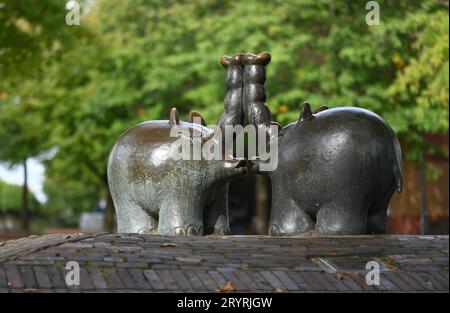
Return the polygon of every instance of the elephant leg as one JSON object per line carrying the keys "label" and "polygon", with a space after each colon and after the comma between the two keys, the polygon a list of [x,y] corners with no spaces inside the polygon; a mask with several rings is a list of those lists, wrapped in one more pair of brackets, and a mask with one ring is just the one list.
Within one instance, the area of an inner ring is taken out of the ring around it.
{"label": "elephant leg", "polygon": [[242,101],[243,87],[243,66],[242,62],[243,54],[238,53],[232,56],[223,56],[221,59],[221,63],[227,71],[225,85],[226,83],[226,95],[224,101],[224,111],[218,123],[218,127],[221,131],[221,135],[222,149],[227,156],[232,157],[233,151],[233,146],[225,146],[225,126],[244,125],[244,113]]}
{"label": "elephant leg", "polygon": [[157,219],[151,216],[139,205],[135,201],[126,199],[119,199],[114,202],[116,209],[118,228],[118,233],[154,233],[157,231],[158,223]]}
{"label": "elephant leg", "polygon": [[[270,62],[271,56],[266,51],[257,55],[248,53],[243,57],[244,67],[244,80],[243,99],[244,111],[249,124],[257,128],[258,133],[258,152],[254,155],[248,155],[249,158],[260,156],[264,154],[269,148],[268,144],[273,136],[278,136],[270,126],[277,124],[272,122],[272,116],[269,108],[266,103],[266,94],[264,85],[266,78],[266,65]],[[260,138],[259,136],[265,134],[265,138]]]}
{"label": "elephant leg", "polygon": [[274,193],[272,201],[272,210],[270,219],[268,232],[270,236],[287,235],[296,235],[304,233],[314,229],[314,222],[308,214],[297,206],[293,199],[288,198],[284,195],[283,197],[278,197]]}
{"label": "elephant leg", "polygon": [[386,233],[387,220],[387,216],[388,204],[384,204],[384,205],[370,210],[369,213],[367,221],[367,233],[370,234],[382,234]]}
{"label": "elephant leg", "polygon": [[174,192],[166,196],[166,198],[162,201],[159,214],[158,233],[164,235],[187,235],[192,236],[203,235],[203,227],[202,212],[203,212],[200,199],[200,195],[194,194],[182,194]]}
{"label": "elephant leg", "polygon": [[386,233],[387,219],[387,213],[390,201],[392,196],[395,191],[396,187],[394,183],[382,200],[375,204],[370,208],[369,207],[367,222],[367,234],[382,234]]}
{"label": "elephant leg", "polygon": [[266,100],[266,95],[264,85],[266,78],[266,72],[265,67],[270,61],[271,56],[266,51],[257,55],[248,53],[243,57],[244,69],[244,78],[243,101],[245,110],[249,124],[256,126],[269,126],[272,119],[272,117],[269,109],[265,102]]}
{"label": "elephant leg", "polygon": [[367,220],[368,208],[364,205],[364,201],[358,201],[351,203],[346,203],[337,199],[334,201],[323,205],[319,210],[317,214],[316,231],[322,235],[348,235],[365,234],[367,227]]}
{"label": "elephant leg", "polygon": [[212,188],[209,194],[204,210],[204,216],[205,234],[228,235],[230,234],[230,231],[228,215],[228,207],[227,203],[228,197],[228,183],[220,183]]}

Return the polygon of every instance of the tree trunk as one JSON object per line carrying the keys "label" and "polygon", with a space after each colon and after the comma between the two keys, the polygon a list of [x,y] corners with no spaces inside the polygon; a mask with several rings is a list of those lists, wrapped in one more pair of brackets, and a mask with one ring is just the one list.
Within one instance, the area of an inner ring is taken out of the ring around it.
{"label": "tree trunk", "polygon": [[424,149],[422,149],[422,153],[420,159],[420,176],[419,178],[420,190],[420,232],[423,236],[424,235],[429,233],[428,217],[428,214],[426,202],[426,177],[425,158],[424,153],[425,155]]}
{"label": "tree trunk", "polygon": [[23,161],[24,178],[22,194],[22,227],[24,231],[28,232],[29,230],[29,208],[28,203],[29,205],[28,194],[29,194],[28,189],[28,177],[27,164],[27,160],[26,157]]}

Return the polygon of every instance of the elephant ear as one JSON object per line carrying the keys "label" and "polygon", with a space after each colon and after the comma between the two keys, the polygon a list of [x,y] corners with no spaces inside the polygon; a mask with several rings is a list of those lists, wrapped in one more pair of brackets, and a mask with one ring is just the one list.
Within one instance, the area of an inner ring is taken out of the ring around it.
{"label": "elephant ear", "polygon": [[170,112],[169,123],[170,125],[175,126],[180,124],[180,120],[179,115],[176,108],[172,108]]}
{"label": "elephant ear", "polygon": [[328,110],[329,108],[329,107],[325,105],[323,105],[319,106],[315,111],[314,114],[316,114],[325,110]]}
{"label": "elephant ear", "polygon": [[190,123],[194,123],[199,124],[199,121],[202,126],[206,126],[206,122],[205,121],[201,115],[201,114],[195,111],[191,111],[189,114],[188,121]]}
{"label": "elephant ear", "polygon": [[302,106],[300,116],[298,121],[300,124],[300,122],[305,120],[309,120],[314,117],[313,116],[313,115],[310,104],[307,102],[305,102]]}

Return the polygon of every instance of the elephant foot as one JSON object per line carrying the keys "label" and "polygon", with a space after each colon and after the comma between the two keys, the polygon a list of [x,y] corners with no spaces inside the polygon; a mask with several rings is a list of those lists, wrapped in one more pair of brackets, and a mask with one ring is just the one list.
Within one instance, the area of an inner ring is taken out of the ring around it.
{"label": "elephant foot", "polygon": [[280,236],[280,230],[278,226],[276,225],[271,225],[269,228],[268,234],[271,236]]}
{"label": "elephant foot", "polygon": [[217,225],[215,229],[214,228],[214,233],[212,234],[217,235],[230,235],[230,231],[229,227],[228,227],[224,225],[221,226],[217,227]]}
{"label": "elephant foot", "polygon": [[277,225],[272,225],[269,229],[269,235],[272,236],[276,237],[277,236],[294,236],[307,238],[318,237],[321,235],[315,230],[308,230],[304,232],[292,233],[281,233],[280,235],[280,230]]}
{"label": "elephant foot", "polygon": [[280,231],[280,228],[276,225],[271,225],[269,228],[268,232],[269,236],[291,236],[310,237],[315,237],[319,236],[318,232],[316,230],[312,229],[304,230],[305,231],[299,230],[295,232],[288,232],[290,233]]}
{"label": "elephant foot", "polygon": [[304,234],[314,230],[315,224],[311,217],[306,213],[299,209],[295,209],[290,211],[293,213],[287,215],[283,215],[283,218],[275,217],[272,216],[271,220],[269,224],[268,234],[271,236],[295,236]]}
{"label": "elephant foot", "polygon": [[364,206],[363,200],[359,203],[355,202],[353,206],[341,204],[335,202],[322,207],[317,214],[317,222],[315,228],[318,234],[325,236],[340,235],[358,235],[367,233],[367,210]]}
{"label": "elephant foot", "polygon": [[176,236],[202,236],[203,234],[203,227],[190,226],[188,227],[177,227],[173,229],[172,233]]}
{"label": "elephant foot", "polygon": [[158,234],[158,229],[156,228],[142,228],[140,229],[139,229],[137,233],[139,234],[143,234],[156,235]]}

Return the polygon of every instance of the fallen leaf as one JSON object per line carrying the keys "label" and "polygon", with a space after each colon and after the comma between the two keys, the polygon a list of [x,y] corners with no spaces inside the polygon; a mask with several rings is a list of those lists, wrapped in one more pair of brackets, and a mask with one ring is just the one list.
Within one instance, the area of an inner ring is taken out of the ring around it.
{"label": "fallen leaf", "polygon": [[385,264],[388,269],[393,270],[397,268],[396,265],[388,263]]}
{"label": "fallen leaf", "polygon": [[115,248],[111,250],[114,254],[115,253],[125,252],[125,250],[123,249],[117,248]]}
{"label": "fallen leaf", "polygon": [[168,242],[161,244],[161,247],[176,247],[176,244],[172,242]]}
{"label": "fallen leaf", "polygon": [[232,284],[231,281],[228,281],[226,285],[219,285],[217,290],[215,291],[224,292],[232,292],[236,290]]}
{"label": "fallen leaf", "polygon": [[25,292],[34,292],[38,291],[34,288],[26,288],[22,290]]}
{"label": "fallen leaf", "polygon": [[384,264],[388,269],[394,270],[398,269],[398,264],[395,260],[388,256],[384,255],[382,256],[379,257],[379,258]]}
{"label": "fallen leaf", "polygon": [[344,275],[343,274],[338,272],[338,273],[335,274],[335,278],[338,280],[342,280],[344,277]]}
{"label": "fallen leaf", "polygon": [[277,293],[281,293],[285,292],[285,290],[281,288],[276,288],[275,291]]}

